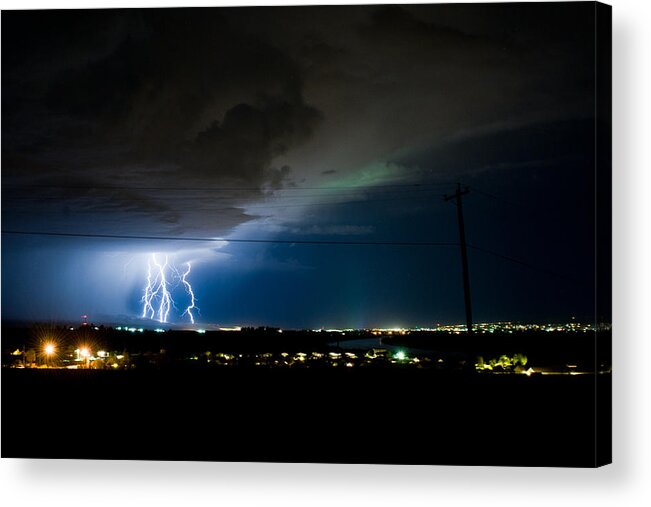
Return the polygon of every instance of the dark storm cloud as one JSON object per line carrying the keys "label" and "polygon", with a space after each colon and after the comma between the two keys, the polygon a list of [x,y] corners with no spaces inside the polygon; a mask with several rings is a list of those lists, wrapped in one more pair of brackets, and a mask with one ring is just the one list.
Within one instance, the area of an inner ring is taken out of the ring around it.
{"label": "dark storm cloud", "polygon": [[[301,69],[292,58],[269,42],[243,33],[228,20],[228,12],[213,10],[108,11],[4,14],[3,52],[10,55],[3,67],[3,161],[6,176],[17,177],[20,181],[88,185],[175,186],[238,186],[252,189],[227,200],[222,197],[220,211],[200,228],[222,233],[246,217],[237,207],[260,194],[256,188],[278,189],[289,182],[291,170],[286,164],[276,168],[272,160],[309,139],[318,127],[322,114],[303,100]],[[166,224],[183,222],[181,214],[192,215],[192,210],[179,211],[168,203],[155,203],[155,198],[133,191],[115,196],[98,195],[94,212],[121,208],[131,215],[147,211]],[[23,46],[19,41],[27,38],[30,42]],[[52,171],[39,170],[48,165]]]}
{"label": "dark storm cloud", "polygon": [[452,51],[456,54],[469,50],[475,51],[475,57],[480,58],[494,47],[499,47],[498,40],[492,40],[487,37],[475,36],[454,28],[433,22],[428,22],[420,19],[401,6],[380,7],[371,14],[369,22],[362,24],[359,29],[363,37],[367,38],[376,44],[380,44],[402,54],[405,48],[410,48],[417,51]]}
{"label": "dark storm cloud", "polygon": [[477,176],[483,173],[491,173],[490,178],[507,180],[515,176],[505,171],[568,164],[580,164],[580,167],[590,167],[594,160],[594,125],[591,120],[578,120],[535,124],[525,127],[503,129],[452,141],[441,147],[414,152],[395,161],[399,165],[422,168],[432,175],[445,176],[451,173],[463,178]]}
{"label": "dark storm cloud", "polygon": [[280,46],[295,52],[305,68],[305,99],[324,113],[324,122],[316,136],[281,159],[280,163],[303,168],[302,173],[313,177],[335,169],[343,180],[364,170],[364,181],[371,183],[403,179],[414,172],[387,167],[387,161],[403,157],[406,153],[422,151],[499,131],[507,131],[522,126],[593,116],[593,52],[590,33],[594,22],[586,5],[492,4],[484,7],[452,5],[359,8],[349,7],[345,16],[337,16],[337,9],[318,8],[318,21],[305,21],[303,31],[289,30],[277,39]]}
{"label": "dark storm cloud", "polygon": [[[365,181],[370,184],[415,177],[412,168],[427,169],[428,161],[417,155],[522,126],[591,116],[590,18],[581,6],[548,7],[503,4],[483,7],[451,5],[387,7],[126,10],[3,12],[3,181],[86,186],[128,186],[131,192],[88,194],[81,205],[78,194],[58,193],[70,214],[112,211],[113,222],[141,223],[141,230],[159,226],[160,232],[224,233],[251,217],[243,210],[272,191],[299,182],[318,184],[325,175],[338,181]],[[207,208],[205,192],[183,194],[186,200],[134,189],[135,187],[239,187],[250,189],[221,196]]]}
{"label": "dark storm cloud", "polygon": [[286,153],[291,147],[301,143],[311,136],[319,117],[318,111],[297,101],[281,100],[264,100],[256,107],[245,104],[240,104],[227,111],[223,123],[215,122],[205,130],[199,133],[193,141],[184,146],[183,166],[191,172],[243,180],[255,184],[261,184],[264,177],[270,175],[270,186],[278,189],[291,170],[287,165],[277,170],[273,169],[269,166],[276,156]]}

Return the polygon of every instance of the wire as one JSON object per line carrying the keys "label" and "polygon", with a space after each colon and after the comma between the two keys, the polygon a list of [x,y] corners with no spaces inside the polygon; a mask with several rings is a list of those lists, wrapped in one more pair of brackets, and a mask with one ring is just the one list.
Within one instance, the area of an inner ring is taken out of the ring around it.
{"label": "wire", "polygon": [[[176,187],[119,186],[97,185],[57,185],[33,184],[5,183],[3,187],[22,188],[43,188],[66,189],[111,190],[145,190],[168,191],[260,191],[264,189],[260,187]],[[432,186],[449,186],[452,182],[430,182],[428,183],[394,184],[355,186],[356,185],[325,187],[285,187],[277,190],[287,191],[292,190],[328,190],[339,191],[343,189],[361,190],[366,189],[389,188],[415,187]]]}
{"label": "wire", "polygon": [[[386,241],[362,241],[255,239],[231,238],[207,238],[185,237],[120,235],[102,234],[68,233],[3,230],[2,234],[89,238],[108,239],[209,242],[217,242],[224,241],[234,243],[333,245],[399,246],[458,246],[460,243],[448,242]],[[586,282],[578,280],[563,274],[484,248],[469,244],[466,246],[475,251],[493,256],[538,272],[553,276],[568,282],[583,285],[590,285]],[[245,207],[256,209],[333,205],[342,205],[394,201],[430,197],[426,195],[381,199],[370,199],[351,201],[317,202],[294,204],[272,205],[256,204]],[[126,189],[135,190],[211,190],[207,188],[197,188],[187,187],[179,188],[153,187],[71,187],[45,186],[49,188],[98,188],[114,190]],[[372,189],[391,187],[412,187],[411,190],[380,192],[428,192],[436,189],[412,189],[423,185],[442,186],[450,183],[434,183],[422,184],[387,185],[366,187]],[[518,207],[523,206],[473,186],[469,187],[481,195]],[[289,187],[293,190],[305,189],[332,190],[341,190],[347,187],[334,188],[320,187]],[[192,208],[196,210],[221,211],[237,209],[237,205],[226,208]],[[251,190],[252,188],[238,187],[227,190]],[[356,191],[360,191],[365,187],[348,187]],[[292,198],[299,198],[308,196],[286,196]],[[205,199],[210,197],[201,197]]]}
{"label": "wire", "polygon": [[548,217],[542,215],[540,210],[536,209],[532,209],[531,207],[524,204],[509,200],[478,188],[475,186],[470,186],[470,188],[478,194],[493,200],[499,201],[510,206],[518,209],[526,213],[532,218],[539,220],[548,220]]}
{"label": "wire", "polygon": [[[430,242],[408,241],[348,241],[326,240],[257,239],[229,238],[218,237],[212,238],[128,235],[49,232],[35,231],[3,230],[1,234],[43,236],[50,237],[81,238],[140,240],[171,241],[248,243],[253,244],[280,244],[329,245],[343,245],[350,246],[355,245],[370,246],[459,246],[459,242]],[[545,274],[557,277],[571,283],[589,286],[590,284],[584,281],[577,280],[567,276],[491,250],[467,244],[468,248],[482,253],[491,255]]]}
{"label": "wire", "polygon": [[479,194],[492,199],[496,200],[501,201],[512,206],[520,208],[524,208],[523,204],[520,204],[513,202],[491,193],[478,188],[474,185],[468,187],[470,188]]}
{"label": "wire", "polygon": [[131,235],[98,234],[86,233],[70,233],[35,231],[2,230],[2,234],[47,236],[54,237],[83,238],[112,239],[172,241],[207,242],[250,243],[275,244],[302,244],[325,245],[356,245],[379,246],[458,246],[460,243],[452,242],[428,242],[406,241],[347,241],[325,240],[281,240],[230,238],[217,237],[213,238],[157,236]]}
{"label": "wire", "polygon": [[[261,210],[294,207],[328,206],[335,205],[362,204],[371,203],[401,201],[428,198],[432,197],[427,195],[418,195],[420,196],[402,197],[379,199],[369,199],[346,201],[309,202],[305,203],[274,204],[270,205],[260,204],[253,204],[249,205],[241,204],[234,204],[229,207],[225,207],[215,208],[194,206],[188,209],[179,209],[173,208],[162,210],[160,212],[191,211],[227,211],[235,209],[250,210]],[[129,212],[120,208],[109,210],[100,208],[95,211],[100,212],[108,212],[112,211],[125,212]],[[34,211],[34,213],[41,213],[50,211]],[[91,209],[79,210],[82,211],[94,211]],[[146,213],[152,213],[150,210]],[[440,202],[436,200],[432,202]],[[64,212],[69,213],[69,211]]]}
{"label": "wire", "polygon": [[[248,198],[273,199],[275,200],[312,198],[335,197],[343,192],[346,194],[356,194],[377,195],[415,193],[438,192],[438,189],[430,188],[415,188],[417,189],[399,190],[385,190],[379,189],[375,191],[371,189],[362,190],[345,189],[334,194],[324,194],[276,195],[242,196],[206,195],[185,196],[173,195],[164,195],[146,196],[144,197],[162,201],[175,200],[234,200]],[[17,200],[42,201],[60,201],[92,199],[109,199],[114,196],[82,195],[69,195],[61,196],[51,195],[47,196],[28,194],[30,195],[13,193],[3,197],[6,199]]]}
{"label": "wire", "polygon": [[572,283],[576,284],[589,286],[590,284],[583,280],[578,280],[563,274],[544,268],[539,267],[516,258],[511,257],[488,249],[467,244],[467,247],[476,251],[487,254],[521,265],[530,269],[536,271],[559,278]]}

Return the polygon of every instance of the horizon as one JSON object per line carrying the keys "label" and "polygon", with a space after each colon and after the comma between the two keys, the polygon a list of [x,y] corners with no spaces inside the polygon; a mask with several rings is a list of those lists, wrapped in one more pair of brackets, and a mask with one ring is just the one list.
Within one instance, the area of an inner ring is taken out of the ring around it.
{"label": "horizon", "polygon": [[[149,320],[138,321],[138,327],[134,322],[114,321],[110,322],[89,320],[86,324],[69,320],[51,321],[46,322],[40,321],[2,319],[0,326],[25,325],[48,325],[64,327],[79,330],[87,327],[97,329],[101,328],[130,331],[156,331],[160,332],[175,331],[190,331],[197,332],[226,331],[233,332],[245,330],[266,330],[328,332],[384,331],[435,331],[442,329],[466,328],[466,324],[461,321],[453,323],[436,323],[432,325],[412,326],[376,326],[361,328],[323,326],[316,328],[291,328],[262,324],[241,324],[223,325],[216,323],[194,323],[189,326],[185,323],[158,323],[158,325],[151,325]],[[591,321],[587,319],[570,318],[569,320],[559,321],[550,320],[542,321],[527,321],[509,320],[478,322],[473,322],[473,329],[478,330],[484,326],[509,325],[524,327],[531,326],[560,326],[575,325],[583,327],[609,327],[612,323]]]}

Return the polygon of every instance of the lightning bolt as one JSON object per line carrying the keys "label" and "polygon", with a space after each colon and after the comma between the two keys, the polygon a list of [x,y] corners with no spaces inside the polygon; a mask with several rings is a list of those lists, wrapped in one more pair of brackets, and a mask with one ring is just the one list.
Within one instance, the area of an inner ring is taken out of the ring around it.
{"label": "lightning bolt", "polygon": [[[196,305],[196,299],[192,286],[187,278],[191,271],[191,262],[185,263],[186,269],[182,274],[169,260],[167,254],[163,263],[159,262],[157,254],[152,253],[147,263],[147,272],[146,283],[141,301],[143,305],[142,318],[147,318],[167,324],[171,308],[177,308],[172,297],[172,289],[178,285],[178,280],[182,283],[190,299],[189,304],[181,315],[181,317],[188,315],[192,324],[196,323],[193,310],[198,311],[199,309]],[[173,272],[170,280],[167,275],[168,271]],[[174,287],[170,282],[178,279]]]}
{"label": "lightning bolt", "polygon": [[[165,254],[165,261],[162,265],[158,260],[156,254],[151,254],[151,257],[148,261],[148,267],[147,282],[142,300],[143,304],[143,312],[142,316],[154,319],[157,313],[157,320],[162,323],[167,323],[170,310],[173,303],[171,294],[168,288],[169,283],[167,279],[166,273],[168,266],[168,256]],[[152,263],[155,267],[156,275],[152,276]],[[153,308],[155,303],[158,308]]]}
{"label": "lightning bolt", "polygon": [[186,314],[188,315],[193,325],[195,322],[192,312],[193,309],[198,309],[195,304],[195,295],[192,288],[191,284],[187,281],[187,277],[191,271],[191,262],[186,262],[187,269],[181,276],[181,280],[184,285],[187,292],[190,297],[190,303],[186,309],[183,313],[182,316]]}
{"label": "lightning bolt", "polygon": [[158,263],[155,254],[152,256],[155,264],[159,271],[158,277],[159,284],[155,294],[161,293],[160,298],[161,302],[159,306],[158,318],[159,322],[166,323],[169,313],[172,301],[170,293],[167,287],[168,283],[166,277],[165,272],[168,265],[168,257],[166,254],[164,266]]}
{"label": "lightning bolt", "polygon": [[142,316],[143,318],[147,317],[153,320],[155,313],[152,303],[153,298],[152,277],[151,260],[148,260],[147,267],[148,267],[147,274],[146,285],[144,293],[142,300],[143,304],[143,311]]}

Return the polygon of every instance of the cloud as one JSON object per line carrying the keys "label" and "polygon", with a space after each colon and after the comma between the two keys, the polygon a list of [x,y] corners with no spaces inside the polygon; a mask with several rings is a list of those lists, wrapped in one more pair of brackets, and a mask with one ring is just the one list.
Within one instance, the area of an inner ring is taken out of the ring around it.
{"label": "cloud", "polygon": [[272,160],[277,156],[285,153],[294,146],[300,144],[312,135],[320,118],[320,113],[315,109],[304,104],[300,100],[292,101],[281,99],[264,101],[256,107],[246,104],[239,104],[227,112],[222,123],[216,121],[189,143],[184,146],[185,151],[181,159],[181,167],[191,175],[199,174],[226,180],[245,182],[250,185],[260,186],[267,181],[272,188],[280,188],[284,179],[289,175],[290,168],[286,165],[277,170],[271,167]]}
{"label": "cloud", "polygon": [[315,235],[322,236],[353,236],[366,235],[374,233],[376,228],[369,225],[320,225],[302,226],[275,224],[266,228],[277,233],[288,233],[303,236],[311,236]]}
{"label": "cloud", "polygon": [[362,11],[351,8],[349,17],[340,17],[339,26],[332,26],[327,16],[310,40],[320,40],[327,46],[342,49],[330,52],[326,64],[311,63],[305,75],[305,98],[324,113],[324,122],[317,136],[278,161],[302,170],[308,181],[317,179],[325,171],[336,169],[341,179],[347,179],[367,166],[401,158],[413,152],[442,147],[452,141],[525,125],[543,124],[562,120],[591,117],[592,113],[592,54],[590,30],[590,13],[580,6],[519,6],[494,4],[490,6],[434,6],[374,7]]}
{"label": "cloud", "polygon": [[[102,215],[105,226],[121,221],[145,231],[224,234],[250,217],[242,211],[243,205],[263,197],[262,188],[274,190],[289,184],[289,165],[274,166],[273,160],[314,136],[323,114],[303,100],[301,67],[285,52],[251,34],[243,33],[226,10],[216,9],[204,10],[172,10],[60,12],[34,14],[10,13],[5,18],[21,26],[21,37],[31,41],[23,47],[4,37],[3,49],[12,56],[3,70],[3,133],[8,133],[3,144],[3,173],[11,182],[82,187],[124,186],[132,188],[118,193],[97,192],[79,196],[65,190],[49,192],[49,206],[42,211],[51,211],[58,200],[62,220],[54,219],[55,225],[63,225],[71,210],[88,218]],[[218,206],[209,203],[209,194],[179,194],[173,201],[169,192],[142,192],[139,187],[175,188],[190,186],[205,188],[241,187],[240,192],[222,193],[217,197]],[[49,23],[59,23],[55,37]],[[45,38],[50,34],[56,41],[51,46]],[[24,225],[26,215],[17,219]]]}
{"label": "cloud", "polygon": [[[51,190],[30,189],[33,198],[3,207],[4,222],[38,229],[46,216],[50,228],[92,227],[157,233],[224,235],[253,218],[254,204],[280,188],[320,185],[326,175],[331,183],[363,181],[369,167],[387,167],[390,162],[419,158],[422,153],[446,152],[454,159],[454,147],[465,145],[461,159],[479,154],[471,140],[517,127],[584,118],[592,115],[590,24],[587,6],[494,5],[481,7],[456,5],[223,9],[191,9],[6,12],[3,35],[3,183],[33,183],[94,188],[117,186],[129,188],[123,192]],[[405,177],[402,171],[381,171],[373,182],[379,184]],[[439,171],[454,178],[458,163]],[[147,191],[143,187],[171,189]]]}

